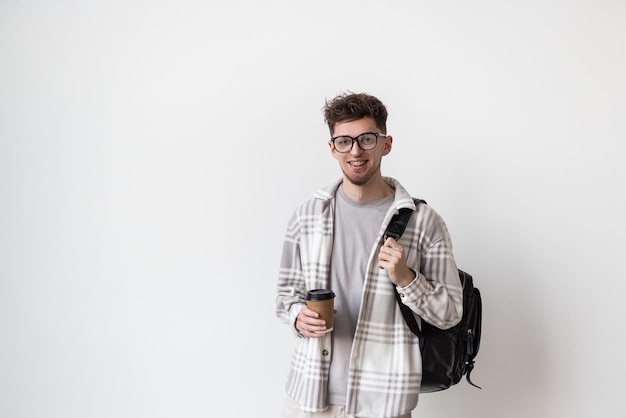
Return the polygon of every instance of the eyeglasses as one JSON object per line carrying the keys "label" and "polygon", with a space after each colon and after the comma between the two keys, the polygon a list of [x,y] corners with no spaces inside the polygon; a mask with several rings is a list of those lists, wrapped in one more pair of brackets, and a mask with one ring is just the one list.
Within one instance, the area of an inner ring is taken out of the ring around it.
{"label": "eyeglasses", "polygon": [[367,132],[362,134],[355,138],[350,136],[339,136],[331,138],[331,140],[336,151],[340,153],[345,153],[350,152],[353,147],[355,141],[359,146],[362,150],[370,150],[376,148],[378,136],[379,137],[387,138],[387,134]]}

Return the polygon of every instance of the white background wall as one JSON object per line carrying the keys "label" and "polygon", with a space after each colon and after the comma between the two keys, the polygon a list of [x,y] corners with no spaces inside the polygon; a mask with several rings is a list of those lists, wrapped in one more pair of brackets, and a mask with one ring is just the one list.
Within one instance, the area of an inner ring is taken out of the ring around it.
{"label": "white background wall", "polygon": [[0,11],[0,418],[278,417],[284,398],[283,386],[294,340],[274,315],[274,291],[284,227],[295,206],[341,174],[326,145],[328,134],[320,112],[325,99],[346,90],[376,94],[388,105],[395,149],[383,160],[383,173],[400,179],[414,195],[424,198],[445,217],[453,237],[458,265],[473,274],[484,298],[484,336],[473,379],[484,388],[478,391],[463,382],[444,393],[423,395],[414,417],[625,417],[624,391],[624,240],[626,100],[626,3],[618,0],[444,1],[181,1],[3,1]]}

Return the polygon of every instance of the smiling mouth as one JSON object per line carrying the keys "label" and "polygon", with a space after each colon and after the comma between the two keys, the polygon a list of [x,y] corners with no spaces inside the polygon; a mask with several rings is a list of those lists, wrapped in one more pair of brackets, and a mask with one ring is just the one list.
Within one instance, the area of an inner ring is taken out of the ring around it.
{"label": "smiling mouth", "polygon": [[349,162],[349,166],[350,165],[354,167],[358,167],[362,166],[366,164],[366,161],[362,160],[361,161],[357,161]]}

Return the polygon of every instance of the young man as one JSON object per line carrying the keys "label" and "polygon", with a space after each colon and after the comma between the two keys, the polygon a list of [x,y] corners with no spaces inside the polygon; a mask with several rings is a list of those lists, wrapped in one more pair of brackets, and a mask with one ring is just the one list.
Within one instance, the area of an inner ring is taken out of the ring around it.
{"label": "young man", "polygon": [[[325,104],[324,115],[331,137],[328,143],[331,154],[338,162],[343,174],[341,179],[321,190],[297,208],[288,223],[277,285],[276,314],[298,337],[287,381],[287,397],[283,417],[410,417],[417,403],[421,378],[421,358],[418,340],[405,323],[394,294],[394,286],[404,303],[420,318],[442,329],[456,325],[462,316],[462,289],[452,251],[452,244],[444,221],[429,205],[420,205],[416,208],[411,196],[398,181],[381,175],[381,159],[391,152],[393,139],[386,129],[387,110],[380,100],[369,94],[340,94]],[[330,287],[336,295],[333,332],[326,332],[326,323],[305,305],[307,290]],[[384,233],[392,217],[404,206],[415,210],[403,235],[398,242],[391,238],[384,240]]]}

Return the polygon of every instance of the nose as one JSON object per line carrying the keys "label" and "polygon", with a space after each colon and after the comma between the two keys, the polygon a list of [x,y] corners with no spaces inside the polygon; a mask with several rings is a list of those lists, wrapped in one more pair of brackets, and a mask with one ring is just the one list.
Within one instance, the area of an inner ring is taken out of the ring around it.
{"label": "nose", "polygon": [[363,151],[358,140],[354,139],[353,140],[352,147],[350,151],[350,154],[353,155],[358,155],[362,153]]}

